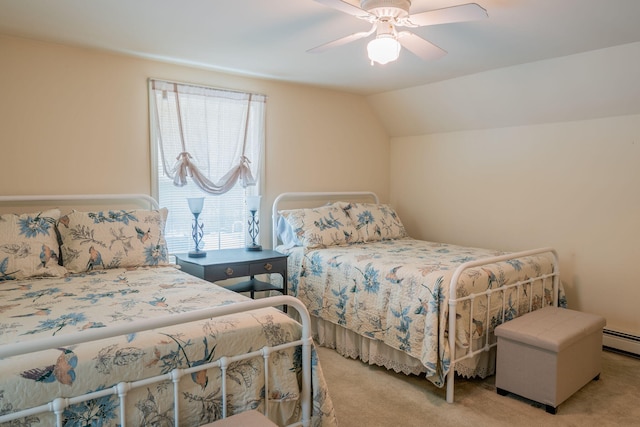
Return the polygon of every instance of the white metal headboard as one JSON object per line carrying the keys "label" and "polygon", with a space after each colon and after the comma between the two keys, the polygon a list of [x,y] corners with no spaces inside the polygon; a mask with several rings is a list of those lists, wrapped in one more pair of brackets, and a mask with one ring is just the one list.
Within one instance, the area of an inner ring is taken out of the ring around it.
{"label": "white metal headboard", "polygon": [[72,201],[100,201],[115,200],[140,201],[147,202],[154,209],[158,209],[159,205],[157,201],[149,195],[143,194],[78,194],[76,195],[16,195],[0,196],[0,203],[19,202],[49,202]]}
{"label": "white metal headboard", "polygon": [[369,191],[352,191],[348,192],[289,192],[283,193],[277,196],[273,203],[272,210],[272,248],[275,249],[278,244],[277,225],[278,224],[280,205],[285,202],[308,200],[317,200],[336,201],[341,200],[348,201],[355,198],[362,199],[369,198],[376,203],[379,203],[379,199],[376,193]]}

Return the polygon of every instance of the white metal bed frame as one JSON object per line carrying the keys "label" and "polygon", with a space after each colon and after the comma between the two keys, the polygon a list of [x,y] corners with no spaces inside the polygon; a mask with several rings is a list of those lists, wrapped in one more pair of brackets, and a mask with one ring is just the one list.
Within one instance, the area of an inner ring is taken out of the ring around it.
{"label": "white metal bed frame", "polygon": [[[179,413],[178,384],[181,377],[203,370],[214,368],[220,368],[222,372],[222,382],[221,386],[223,419],[227,417],[226,370],[230,363],[261,356],[264,360],[265,404],[265,415],[268,416],[268,406],[266,400],[269,396],[268,369],[269,354],[296,346],[302,346],[301,411],[301,420],[287,427],[310,426],[311,420],[311,349],[313,342],[311,335],[310,319],[306,307],[296,298],[289,296],[276,296],[171,315],[162,318],[142,319],[127,324],[89,330],[32,341],[19,342],[0,347],[0,359],[87,342],[206,319],[250,311],[268,307],[287,306],[294,308],[298,312],[302,329],[302,334],[300,339],[272,347],[266,346],[261,349],[246,354],[222,357],[209,363],[185,369],[176,369],[166,374],[131,382],[122,382],[109,388],[82,395],[69,397],[59,397],[45,404],[0,416],[0,424],[28,416],[50,412],[55,413],[57,426],[62,427],[64,409],[78,403],[110,395],[119,395],[120,426],[126,426],[125,398],[128,392],[133,389],[168,380],[173,381],[174,417],[175,426],[179,425]],[[148,203],[153,209],[158,207],[156,200],[145,194],[103,194],[101,195],[64,195],[0,196],[0,203],[24,202],[71,201],[97,201],[116,200]]]}
{"label": "white metal bed frame", "polygon": [[[285,349],[302,345],[302,377],[301,398],[302,420],[292,424],[288,427],[310,426],[311,412],[310,390],[311,386],[311,348],[312,342],[309,315],[304,305],[292,296],[276,296],[266,298],[171,315],[163,318],[145,319],[126,324],[90,330],[66,335],[54,336],[42,340],[21,342],[0,347],[0,359],[7,357],[25,355],[30,353],[134,333],[206,319],[224,316],[269,307],[287,305],[296,309],[300,316],[302,325],[302,335],[300,339],[272,347],[266,346],[259,350],[240,355],[222,357],[209,363],[185,369],[174,369],[169,373],[131,382],[121,382],[109,388],[73,397],[59,397],[46,404],[0,416],[0,423],[7,422],[28,416],[51,412],[56,415],[56,425],[60,427],[64,426],[62,416],[65,408],[75,404],[111,395],[118,395],[120,403],[120,426],[127,426],[125,398],[130,390],[169,380],[173,382],[174,414],[174,425],[178,427],[180,414],[178,385],[181,377],[192,373],[213,368],[220,368],[222,372],[222,381],[221,385],[223,418],[227,418],[226,370],[230,363],[260,356],[264,359],[265,396],[269,396],[268,365],[270,354]],[[268,405],[265,404],[265,416],[268,416]]]}
{"label": "white metal bed frame", "polygon": [[146,194],[78,194],[76,195],[10,195],[0,196],[0,203],[7,203],[16,202],[20,203],[29,202],[60,202],[81,201],[85,202],[90,201],[128,201],[140,203],[140,202],[147,203],[155,210],[159,207],[158,202],[152,197]]}
{"label": "white metal bed frame", "polygon": [[[557,253],[553,248],[546,247],[513,253],[463,263],[454,271],[449,287],[449,295],[455,297],[459,279],[465,270],[481,266],[534,255],[548,254],[552,255],[553,263],[553,273],[544,274],[494,289],[489,289],[484,292],[470,294],[464,297],[456,298],[449,298],[448,336],[451,359],[449,370],[446,381],[446,402],[454,403],[455,364],[460,361],[488,351],[497,346],[497,342],[490,343],[490,333],[485,334],[484,346],[474,351],[471,346],[461,355],[456,355],[456,322],[457,304],[470,300],[470,331],[473,318],[473,302],[477,297],[487,296],[487,315],[486,324],[489,324],[489,318],[491,311],[491,298],[494,293],[500,292],[503,317],[503,322],[506,305],[505,290],[516,289],[516,306],[519,307],[520,300],[525,286],[542,280],[542,293],[547,280],[553,280],[553,298],[552,305],[558,306],[558,296],[560,275],[559,270],[559,261]],[[379,198],[375,193],[367,191],[356,191],[354,192],[293,192],[283,193],[275,198],[272,208],[272,242],[274,250],[278,246],[277,226],[280,208],[283,203],[304,200],[316,200],[347,201],[351,198],[369,198],[379,204]],[[528,312],[534,309],[533,300],[534,292],[530,292],[528,296]]]}

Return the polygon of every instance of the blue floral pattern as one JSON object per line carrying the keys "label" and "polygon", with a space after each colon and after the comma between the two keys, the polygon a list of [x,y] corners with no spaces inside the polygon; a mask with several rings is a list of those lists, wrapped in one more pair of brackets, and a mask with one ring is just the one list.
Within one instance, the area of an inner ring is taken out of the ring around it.
{"label": "blue floral pattern", "polygon": [[[306,251],[301,248],[289,251],[289,278],[295,285],[291,290],[308,308],[311,314],[370,338],[380,341],[421,361],[427,372],[427,376],[435,385],[442,386],[450,364],[447,329],[448,315],[449,281],[455,269],[464,262],[499,255],[496,251],[429,242],[405,238]],[[553,267],[550,259],[545,254],[468,270],[462,276],[457,292],[458,298],[536,276],[541,272],[551,272]],[[469,312],[470,302],[458,304],[457,346],[464,348],[475,345],[474,340],[492,332],[495,327],[502,322],[502,304],[494,303],[498,296],[493,296],[489,324],[484,326],[487,308],[486,297],[480,296],[473,302],[473,319]],[[505,316],[507,320],[526,312],[528,299],[513,292],[505,292]],[[537,308],[549,303],[553,283],[550,279],[545,282],[545,297],[533,297],[533,305]],[[475,376],[475,361],[469,359],[455,365]],[[564,294],[561,288],[560,304],[566,306]]]}
{"label": "blue floral pattern", "polygon": [[286,220],[303,246],[307,248],[314,248],[348,244],[358,241],[359,235],[357,230],[339,203],[315,208],[290,210],[280,211],[280,216]]}
{"label": "blue floral pattern", "polygon": [[74,211],[60,218],[58,227],[63,244],[61,248],[64,266],[70,271],[77,273],[111,268],[168,265],[169,256],[164,235],[164,226],[168,212],[165,208],[159,210],[149,210],[82,212]]}
{"label": "blue floral pattern", "polygon": [[[301,326],[276,308],[255,311],[182,325],[64,348],[53,349],[26,357],[12,357],[0,361],[0,413],[43,404],[62,391],[78,394],[111,387],[121,381],[131,381],[168,372],[175,368],[195,367],[218,357],[256,350],[268,344],[275,345],[300,336]],[[0,345],[127,323],[135,319],[145,319],[248,300],[244,296],[188,275],[172,267],[144,267],[133,269],[96,270],[60,278],[14,281],[5,284],[0,295]],[[197,425],[214,421],[221,416],[220,370],[213,369],[184,377],[180,383],[181,425]],[[291,423],[298,413],[291,409],[299,397],[300,351],[291,349],[271,354],[269,361],[269,398],[271,415],[280,423]],[[264,393],[263,362],[261,358],[229,364],[227,374],[229,414],[262,407]],[[129,424],[139,426],[172,425],[172,383],[166,382],[130,391],[127,396]],[[64,412],[64,426],[118,426],[119,416],[117,395],[69,406]],[[314,360],[312,369],[313,395],[313,426],[336,426],[335,414],[319,364]],[[48,414],[18,420],[22,426],[46,426],[54,424]]]}
{"label": "blue floral pattern", "polygon": [[284,210],[279,212],[278,231],[282,242],[288,248],[298,245],[309,249],[345,245],[356,243],[403,238],[407,237],[406,231],[398,215],[391,206],[383,204],[336,202],[322,207],[304,209]]}
{"label": "blue floral pattern", "polygon": [[35,213],[26,213],[21,215],[9,214],[0,215],[0,282],[10,280],[18,280],[31,277],[60,277],[66,275],[66,269],[59,265],[60,258],[59,254],[57,236],[55,232],[55,224],[60,216],[60,212],[57,208]]}
{"label": "blue floral pattern", "polygon": [[359,234],[359,241],[364,242],[403,238],[408,237],[405,228],[395,210],[388,204],[354,203],[338,202],[350,220],[354,223]]}
{"label": "blue floral pattern", "polygon": [[34,238],[40,234],[46,236],[50,236],[49,231],[52,225],[51,218],[44,217],[40,213],[33,217],[28,214],[22,217],[18,220],[20,228],[20,233],[28,238]]}

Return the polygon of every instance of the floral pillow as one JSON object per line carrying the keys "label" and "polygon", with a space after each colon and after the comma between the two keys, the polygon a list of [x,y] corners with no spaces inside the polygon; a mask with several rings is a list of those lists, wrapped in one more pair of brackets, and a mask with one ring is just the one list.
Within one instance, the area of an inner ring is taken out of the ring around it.
{"label": "floral pillow", "polygon": [[342,207],[346,214],[352,221],[359,233],[361,242],[366,242],[395,239],[407,237],[406,231],[399,217],[395,211],[391,206],[384,204],[356,203],[346,203],[342,202]]}
{"label": "floral pillow", "polygon": [[64,266],[71,272],[77,273],[100,269],[163,265],[169,264],[168,251],[164,234],[164,228],[168,212],[166,208],[158,210],[116,210],[105,212],[86,212],[74,211],[60,218],[58,228],[62,241],[61,249]]}
{"label": "floral pillow", "polygon": [[339,205],[334,204],[315,208],[301,209],[280,211],[280,215],[288,221],[302,245],[308,249],[349,244],[358,241],[358,234],[356,229],[351,221]]}
{"label": "floral pillow", "polygon": [[41,212],[17,215],[13,214],[0,215],[0,281],[38,277],[62,277],[67,273],[66,269],[59,265],[59,252],[57,236],[54,225],[61,215],[58,208]]}

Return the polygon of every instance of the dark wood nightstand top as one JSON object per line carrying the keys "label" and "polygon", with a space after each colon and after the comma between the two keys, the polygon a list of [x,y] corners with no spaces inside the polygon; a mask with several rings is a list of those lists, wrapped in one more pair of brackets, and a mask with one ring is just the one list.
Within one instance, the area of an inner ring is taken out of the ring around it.
{"label": "dark wood nightstand top", "polygon": [[202,266],[206,266],[221,265],[259,261],[267,261],[271,259],[286,259],[287,255],[281,253],[273,250],[249,251],[243,248],[236,249],[226,249],[207,251],[205,257],[197,258],[189,257],[187,253],[177,254],[175,255],[178,260]]}

